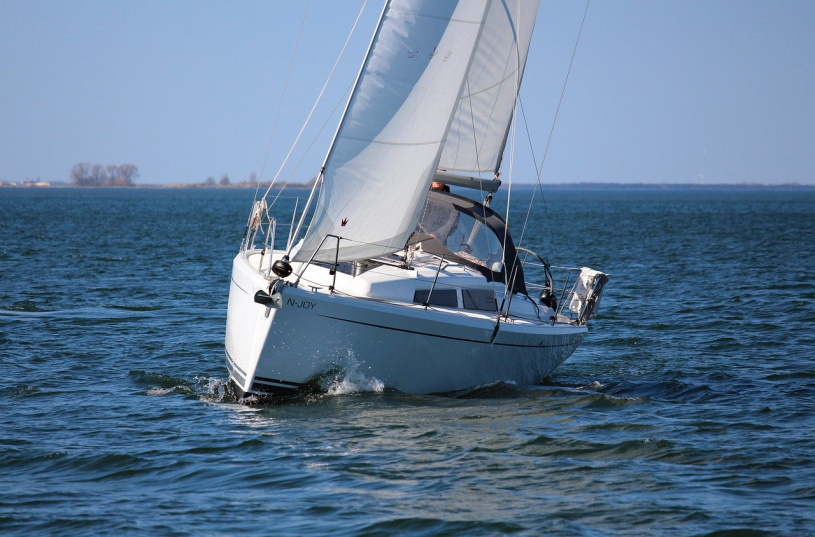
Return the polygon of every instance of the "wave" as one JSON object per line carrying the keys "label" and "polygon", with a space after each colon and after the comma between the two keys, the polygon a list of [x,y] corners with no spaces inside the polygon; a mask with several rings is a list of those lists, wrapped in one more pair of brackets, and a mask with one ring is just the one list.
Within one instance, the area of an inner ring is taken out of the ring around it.
{"label": "wave", "polygon": [[31,313],[47,313],[52,311],[41,306],[32,300],[18,300],[9,305],[1,307],[0,309],[10,312]]}
{"label": "wave", "polygon": [[192,383],[186,379],[174,377],[170,375],[139,370],[134,370],[129,372],[129,376],[139,385],[144,389],[144,395],[160,396],[174,394],[195,394],[197,391]]}
{"label": "wave", "polygon": [[460,390],[438,394],[437,395],[462,399],[475,399],[506,398],[523,397],[527,393],[527,388],[510,381],[504,382],[497,382],[476,386]]}

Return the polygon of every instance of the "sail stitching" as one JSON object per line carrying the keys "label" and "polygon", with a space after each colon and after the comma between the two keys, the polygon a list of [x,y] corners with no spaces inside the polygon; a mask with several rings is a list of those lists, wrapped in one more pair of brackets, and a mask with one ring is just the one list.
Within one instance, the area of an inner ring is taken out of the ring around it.
{"label": "sail stitching", "polygon": [[368,139],[359,137],[343,136],[341,138],[345,140],[349,140],[383,145],[400,146],[421,146],[438,144],[442,141],[437,140],[422,142],[396,142],[384,140],[372,139]]}

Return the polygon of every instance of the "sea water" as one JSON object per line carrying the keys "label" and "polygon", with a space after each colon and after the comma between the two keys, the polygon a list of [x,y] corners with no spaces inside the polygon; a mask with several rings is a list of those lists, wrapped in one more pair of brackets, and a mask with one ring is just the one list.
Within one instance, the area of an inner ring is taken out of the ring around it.
{"label": "sea water", "polygon": [[240,189],[0,189],[0,533],[12,535],[678,535],[815,535],[815,188],[604,188],[516,190],[510,224],[518,242],[530,199],[535,202],[521,242],[558,265],[589,266],[611,274],[599,311],[581,348],[551,377],[532,387],[500,382],[446,395],[407,395],[365,375],[364,357],[342,349],[347,366],[327,387],[329,392],[264,406],[239,405],[228,386],[223,344],[231,261],[238,248],[254,192]]}

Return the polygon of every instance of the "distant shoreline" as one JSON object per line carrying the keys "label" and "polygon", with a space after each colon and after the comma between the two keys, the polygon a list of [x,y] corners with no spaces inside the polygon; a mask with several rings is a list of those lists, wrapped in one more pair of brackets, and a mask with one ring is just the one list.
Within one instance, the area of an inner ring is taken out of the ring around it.
{"label": "distant shoreline", "polygon": [[[792,183],[783,184],[731,183],[706,184],[698,183],[621,183],[581,182],[579,183],[541,183],[542,189],[630,190],[710,190],[714,189],[745,190],[751,189],[772,190],[815,190],[815,185]],[[65,183],[50,183],[46,182],[30,183],[18,183],[0,182],[0,188],[64,188],[87,189],[196,189],[219,190],[254,189],[268,189],[269,183],[239,183],[227,185],[209,185],[197,183],[157,184],[141,184],[117,187],[111,186],[78,186]],[[290,183],[284,186],[290,189],[310,189],[312,184],[300,183]],[[531,189],[538,188],[538,184],[526,183],[518,183],[513,185],[513,189]],[[275,190],[280,188],[275,186]]]}

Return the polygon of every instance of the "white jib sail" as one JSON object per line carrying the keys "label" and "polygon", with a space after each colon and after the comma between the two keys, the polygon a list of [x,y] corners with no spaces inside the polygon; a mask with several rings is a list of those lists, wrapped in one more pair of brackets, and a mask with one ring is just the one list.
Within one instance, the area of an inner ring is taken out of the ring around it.
{"label": "white jib sail", "polygon": [[[312,222],[293,260],[306,261],[320,248],[314,259],[325,261],[366,259],[401,250],[413,231],[441,154],[441,148],[458,104],[491,0],[398,0],[387,4],[323,170],[323,182]],[[338,253],[334,238],[323,239],[328,235],[342,236]]]}
{"label": "white jib sail", "polygon": [[439,167],[446,170],[473,172],[494,172],[498,169],[512,118],[537,14],[539,0],[500,0],[491,3],[481,38],[444,147]]}

